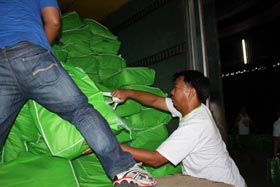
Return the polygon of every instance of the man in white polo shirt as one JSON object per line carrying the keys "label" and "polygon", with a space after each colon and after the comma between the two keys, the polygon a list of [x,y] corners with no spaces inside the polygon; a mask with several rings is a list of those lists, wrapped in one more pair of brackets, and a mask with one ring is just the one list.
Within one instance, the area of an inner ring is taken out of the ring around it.
{"label": "man in white polo shirt", "polygon": [[154,167],[157,167],[166,163],[170,162],[176,165],[182,162],[182,172],[183,174],[234,185],[237,187],[246,187],[245,182],[232,158],[230,157],[210,111],[206,105],[204,104],[210,93],[209,79],[201,73],[197,71],[190,70],[180,72],[174,75],[175,84],[171,92],[171,98],[166,98],[142,91],[119,89],[112,92],[112,96],[118,97],[122,103],[129,98],[140,102],[145,105],[160,109],[171,113],[173,117],[180,117],[180,122],[178,128],[154,151],[147,150],[131,147],[126,145],[122,145],[123,150],[131,153],[135,160]]}

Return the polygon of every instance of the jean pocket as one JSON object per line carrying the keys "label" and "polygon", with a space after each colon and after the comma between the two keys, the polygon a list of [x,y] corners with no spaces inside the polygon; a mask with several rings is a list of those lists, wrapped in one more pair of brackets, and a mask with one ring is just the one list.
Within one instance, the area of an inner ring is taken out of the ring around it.
{"label": "jean pocket", "polygon": [[38,60],[35,66],[33,66],[32,71],[32,75],[40,84],[41,85],[45,86],[46,85],[51,85],[56,83],[60,77],[60,72],[59,68],[61,68],[59,62],[57,62],[54,58],[50,53],[51,52],[49,52],[42,54],[38,59]]}

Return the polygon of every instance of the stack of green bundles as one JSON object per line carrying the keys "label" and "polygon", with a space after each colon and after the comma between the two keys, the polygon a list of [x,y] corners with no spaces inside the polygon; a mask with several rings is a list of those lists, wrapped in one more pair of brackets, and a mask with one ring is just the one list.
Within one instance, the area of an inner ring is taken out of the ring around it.
{"label": "stack of green bundles", "polygon": [[[119,105],[115,110],[107,102],[110,98],[103,96],[102,92],[110,92],[119,87],[139,90],[143,90],[163,96],[167,95],[159,89],[152,86],[155,76],[154,70],[142,67],[130,68],[126,66],[125,60],[118,55],[120,44],[116,36],[111,33],[108,29],[96,21],[89,19],[82,20],[75,11],[62,16],[62,30],[59,42],[53,46],[54,53],[63,64],[66,70],[89,100],[106,119],[120,143],[126,143],[132,146],[153,150],[168,137],[168,133],[165,125],[170,121],[171,115],[158,110],[144,106],[134,100],[128,100],[123,104]],[[95,154],[82,155],[83,151],[88,148],[83,138],[73,125],[43,107],[34,101],[30,100],[24,106],[16,119],[6,142],[0,153],[0,186],[11,187],[36,187],[40,186],[47,187],[107,187],[112,186],[111,182]],[[180,172],[180,167],[168,164],[158,168],[153,168],[149,166],[142,166],[156,177]]]}

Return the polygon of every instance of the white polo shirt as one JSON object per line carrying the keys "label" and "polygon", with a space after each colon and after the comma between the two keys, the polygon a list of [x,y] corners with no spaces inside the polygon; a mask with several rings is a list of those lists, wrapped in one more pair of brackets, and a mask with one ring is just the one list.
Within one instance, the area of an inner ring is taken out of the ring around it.
{"label": "white polo shirt", "polygon": [[279,137],[280,135],[280,118],[277,118],[279,119],[275,121],[273,125],[273,136],[275,137]]}
{"label": "white polo shirt", "polygon": [[182,118],[181,115],[174,107],[171,99],[167,97],[166,102],[168,107],[174,118],[176,116],[180,118],[180,122],[178,127],[156,150],[175,165],[176,165],[182,162],[182,173],[188,175],[201,178],[205,178],[214,181],[222,182],[234,185],[237,187],[244,187],[246,186],[245,182],[236,165],[229,155],[221,136],[208,107],[202,104],[190,113]]}

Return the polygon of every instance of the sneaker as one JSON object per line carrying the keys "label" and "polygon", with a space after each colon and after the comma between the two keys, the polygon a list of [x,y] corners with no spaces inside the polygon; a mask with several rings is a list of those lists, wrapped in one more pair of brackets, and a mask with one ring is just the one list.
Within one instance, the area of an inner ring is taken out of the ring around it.
{"label": "sneaker", "polygon": [[156,181],[154,177],[146,171],[142,169],[136,164],[136,165],[131,168],[127,171],[125,171],[117,175],[115,180],[113,182],[114,187],[153,187],[156,185]]}

